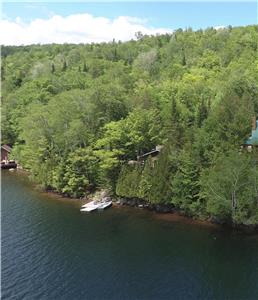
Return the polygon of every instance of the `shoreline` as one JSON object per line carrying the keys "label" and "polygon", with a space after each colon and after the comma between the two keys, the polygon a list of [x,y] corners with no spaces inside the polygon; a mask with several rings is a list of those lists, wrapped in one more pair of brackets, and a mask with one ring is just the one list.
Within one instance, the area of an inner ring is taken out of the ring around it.
{"label": "shoreline", "polygon": [[[220,228],[225,230],[229,229],[238,231],[242,231],[248,233],[258,233],[258,225],[245,225],[241,224],[237,225],[236,224],[213,222],[210,220],[193,219],[195,218],[188,216],[177,210],[170,205],[164,204],[151,204],[143,200],[139,199],[129,199],[123,198],[116,196],[118,198],[111,197],[112,201],[112,205],[115,209],[119,209],[128,208],[142,210],[146,212],[152,213],[153,218],[160,220],[165,220],[165,221],[181,223],[196,226],[203,226],[207,227]],[[43,189],[29,178],[29,172],[23,169],[16,169],[15,173],[18,175],[23,175],[29,180],[32,185],[33,189],[38,191],[41,195],[49,197],[62,202],[63,201],[73,203],[78,207],[91,201],[96,197],[96,193],[103,191],[104,190],[96,190],[96,192],[82,198],[76,198],[67,196],[59,193],[52,190],[45,190]]]}
{"label": "shoreline", "polygon": [[225,230],[232,230],[236,231],[249,233],[253,233],[258,234],[258,224],[254,225],[235,224],[223,222],[214,222],[209,219],[200,219],[189,216],[180,211],[176,209],[170,204],[151,204],[143,200],[139,199],[122,199],[123,203],[117,205],[123,207],[123,206],[130,207],[133,209],[140,209],[151,212],[156,219],[160,219],[172,222],[178,222],[190,225],[199,226],[218,228]]}

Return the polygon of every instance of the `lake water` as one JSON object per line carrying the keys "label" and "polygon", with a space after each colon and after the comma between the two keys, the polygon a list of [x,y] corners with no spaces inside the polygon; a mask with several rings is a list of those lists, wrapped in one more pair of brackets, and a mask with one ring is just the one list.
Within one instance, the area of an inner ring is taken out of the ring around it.
{"label": "lake water", "polygon": [[100,213],[84,214],[80,213],[78,203],[71,201],[61,201],[33,190],[26,177],[5,170],[2,174],[2,299],[158,299],[258,299],[258,237],[220,228],[186,224],[158,219],[154,213],[138,209],[124,208],[112,208]]}

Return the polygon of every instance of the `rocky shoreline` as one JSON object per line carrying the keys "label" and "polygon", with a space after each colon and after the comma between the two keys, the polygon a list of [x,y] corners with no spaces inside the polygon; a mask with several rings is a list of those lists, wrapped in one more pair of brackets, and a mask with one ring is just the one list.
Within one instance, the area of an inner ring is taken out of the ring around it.
{"label": "rocky shoreline", "polygon": [[[178,220],[180,217],[180,220],[186,223],[196,224],[215,225],[233,229],[240,230],[248,232],[258,232],[258,224],[255,225],[237,224],[226,222],[216,218],[211,218],[203,220],[190,216],[177,209],[171,204],[153,204],[146,201],[142,199],[134,198],[125,198],[113,195],[112,197],[109,192],[105,190],[100,190],[81,198],[75,198],[64,194],[58,193],[52,190],[43,190],[34,185],[34,188],[38,189],[44,194],[51,195],[56,199],[73,201],[80,205],[93,200],[108,197],[112,200],[113,204],[118,207],[122,207],[125,206],[134,208],[143,209],[154,212],[162,216],[167,215],[166,220]],[[30,172],[20,169],[15,171],[21,175],[28,176]]]}
{"label": "rocky shoreline", "polygon": [[[158,214],[164,214],[173,216],[175,215],[177,220],[179,216],[183,221],[183,219],[188,220],[187,223],[191,222],[191,223],[211,225],[217,225],[233,229],[241,230],[249,232],[258,232],[258,224],[254,225],[239,224],[235,224],[231,222],[226,222],[216,218],[211,218],[203,220],[197,219],[190,216],[177,209],[171,204],[151,204],[144,200],[140,199],[132,198],[133,199],[127,198],[116,198],[118,199],[113,201],[116,205],[121,206],[127,206],[136,208],[145,209],[155,212]],[[170,219],[175,219],[174,217]]]}
{"label": "rocky shoreline", "polygon": [[144,208],[149,210],[158,212],[159,213],[172,213],[176,212],[172,205],[166,204],[151,204],[141,199],[136,199],[122,198],[118,198],[116,202],[116,204],[121,205],[126,205],[132,207]]}

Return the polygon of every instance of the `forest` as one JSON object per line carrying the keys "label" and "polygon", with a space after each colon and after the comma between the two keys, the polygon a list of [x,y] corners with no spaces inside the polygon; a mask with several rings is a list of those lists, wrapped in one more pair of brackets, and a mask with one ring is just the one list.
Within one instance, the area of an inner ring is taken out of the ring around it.
{"label": "forest", "polygon": [[[179,29],[170,34],[147,36],[138,31],[135,39],[127,42],[115,41],[98,44],[60,44],[17,46],[2,46],[1,56],[2,108],[2,143],[13,146],[12,156],[29,172],[32,179],[44,188],[71,197],[84,197],[98,189],[108,189],[114,196],[136,199],[142,199],[150,203],[170,204],[181,213],[194,218],[234,224],[258,225],[258,146],[249,151],[240,148],[251,133],[251,121],[253,117],[258,118],[258,25],[243,27],[209,28],[205,30]],[[155,161],[151,157],[139,162],[136,158],[154,149],[158,144],[163,146]]]}

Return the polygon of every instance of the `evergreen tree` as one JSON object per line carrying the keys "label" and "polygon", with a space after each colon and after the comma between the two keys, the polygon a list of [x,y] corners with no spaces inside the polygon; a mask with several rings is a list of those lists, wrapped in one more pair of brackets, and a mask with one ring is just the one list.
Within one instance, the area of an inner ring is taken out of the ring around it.
{"label": "evergreen tree", "polygon": [[67,67],[67,64],[65,59],[63,63],[62,70],[63,72],[66,71]]}
{"label": "evergreen tree", "polygon": [[51,72],[52,74],[55,73],[55,67],[54,63],[52,63],[51,68]]}
{"label": "evergreen tree", "polygon": [[[178,30],[171,35],[148,36],[138,32],[137,40],[85,45],[66,44],[58,45],[3,46],[1,54],[2,102],[2,142],[14,145],[13,153],[25,169],[29,170],[34,179],[43,186],[71,196],[82,196],[96,188],[109,188],[124,197],[138,197],[153,203],[168,203],[194,217],[210,217],[240,224],[257,224],[257,175],[254,162],[247,159],[255,152],[240,155],[240,147],[251,135],[250,119],[254,116],[258,117],[258,93],[257,54],[258,26],[254,25],[234,28],[198,30]],[[159,143],[165,146],[156,159],[150,158],[143,164],[127,165],[128,161],[150,151]],[[205,180],[216,189],[216,194],[223,194],[223,200],[214,196],[205,184]],[[232,195],[232,179],[236,175],[239,182]],[[246,166],[240,173],[239,166]]]}
{"label": "evergreen tree", "polygon": [[83,72],[86,72],[84,73],[88,72],[88,68],[85,62],[84,61],[83,68]]}

